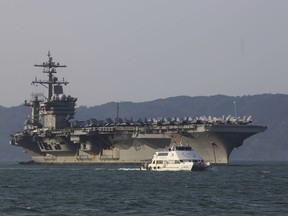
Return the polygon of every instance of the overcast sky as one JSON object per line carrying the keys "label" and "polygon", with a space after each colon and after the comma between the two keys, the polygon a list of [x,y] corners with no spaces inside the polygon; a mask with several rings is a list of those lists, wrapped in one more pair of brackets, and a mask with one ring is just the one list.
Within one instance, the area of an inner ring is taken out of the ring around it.
{"label": "overcast sky", "polygon": [[266,93],[287,93],[288,61],[288,0],[270,0],[202,0],[196,1],[188,0],[47,0],[0,0],[0,24],[1,28],[0,41],[1,76],[0,85],[1,105],[7,107],[20,105],[26,99],[30,99],[32,92],[46,92],[44,88],[35,87],[30,84],[36,76],[40,79],[46,78],[41,69],[32,65],[47,61],[47,54],[50,49],[54,61],[67,65],[66,69],[59,69],[57,76],[60,79],[64,78],[71,83],[65,89],[65,93],[78,98],[77,105],[93,106],[113,101],[122,101],[141,102],[181,95],[194,96],[207,96],[221,94],[232,96],[252,95]]}

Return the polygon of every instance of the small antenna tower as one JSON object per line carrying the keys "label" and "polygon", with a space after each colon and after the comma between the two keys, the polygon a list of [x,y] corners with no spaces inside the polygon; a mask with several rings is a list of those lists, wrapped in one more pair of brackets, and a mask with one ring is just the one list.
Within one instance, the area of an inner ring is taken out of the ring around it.
{"label": "small antenna tower", "polygon": [[237,116],[237,112],[236,101],[232,102],[234,103],[234,115],[236,119]]}
{"label": "small antenna tower", "polygon": [[116,117],[116,123],[120,122],[119,121],[119,102],[117,102],[117,106]]}

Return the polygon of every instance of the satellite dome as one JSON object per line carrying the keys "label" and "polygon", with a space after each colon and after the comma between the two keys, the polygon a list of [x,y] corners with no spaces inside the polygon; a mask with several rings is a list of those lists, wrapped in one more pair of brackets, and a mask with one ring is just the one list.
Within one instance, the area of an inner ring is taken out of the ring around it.
{"label": "satellite dome", "polygon": [[59,97],[60,100],[63,101],[66,99],[66,95],[64,94],[60,94]]}

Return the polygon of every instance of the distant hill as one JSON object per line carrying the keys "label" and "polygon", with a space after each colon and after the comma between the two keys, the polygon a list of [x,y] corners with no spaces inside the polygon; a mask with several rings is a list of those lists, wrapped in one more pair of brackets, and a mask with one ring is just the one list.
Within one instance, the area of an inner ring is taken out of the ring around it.
{"label": "distant hill", "polygon": [[[238,116],[247,116],[252,115],[253,119],[253,124],[258,124],[268,126],[268,130],[248,138],[240,148],[233,151],[230,160],[288,160],[288,136],[287,132],[288,126],[288,95],[278,94],[263,94],[259,95],[235,97],[221,95],[196,97],[182,96],[174,97],[139,103],[125,102],[119,103],[119,117],[135,120],[156,117],[212,116],[233,115],[235,114],[234,100],[236,103],[236,112]],[[28,158],[22,153],[22,149],[8,145],[9,135],[18,130],[22,130],[24,121],[30,112],[29,108],[20,106],[18,107],[5,108],[0,106],[0,160],[24,160]],[[91,107],[81,106],[76,109],[75,119],[80,120],[87,120],[91,118],[102,120],[109,118],[116,119],[117,105],[114,101],[103,105]]]}

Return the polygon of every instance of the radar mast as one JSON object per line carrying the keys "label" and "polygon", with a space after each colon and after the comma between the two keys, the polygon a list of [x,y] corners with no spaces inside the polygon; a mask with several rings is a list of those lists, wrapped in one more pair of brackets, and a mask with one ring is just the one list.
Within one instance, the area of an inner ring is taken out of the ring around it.
{"label": "radar mast", "polygon": [[[74,98],[69,95],[66,96],[63,91],[63,85],[67,85],[69,83],[63,79],[62,81],[58,81],[58,78],[54,75],[57,73],[56,68],[62,67],[66,67],[66,65],[62,65],[54,62],[49,50],[48,55],[48,61],[41,64],[35,64],[34,66],[43,68],[43,73],[46,73],[48,76],[48,80],[41,80],[36,77],[32,84],[35,85],[40,84],[48,89],[48,94],[46,100],[43,102],[38,100],[37,98],[29,103],[24,103],[29,105],[32,109],[32,115],[35,118],[38,116],[43,116],[43,127],[51,129],[61,129],[69,127],[69,120],[74,118],[75,110],[75,104],[78,98]],[[35,126],[35,123],[37,119],[33,119],[34,121],[33,125]]]}
{"label": "radar mast", "polygon": [[53,89],[53,86],[61,84],[67,85],[70,82],[65,81],[63,77],[63,81],[58,81],[58,78],[53,75],[57,73],[56,68],[61,67],[66,67],[66,65],[61,65],[58,63],[53,62],[53,58],[51,56],[50,51],[48,51],[48,62],[44,62],[41,64],[36,64],[33,66],[38,67],[43,67],[43,73],[47,73],[48,75],[48,80],[39,80],[38,81],[37,76],[33,82],[32,80],[32,84],[40,84],[46,88],[48,89],[48,95],[47,100],[50,101],[51,101]]}

